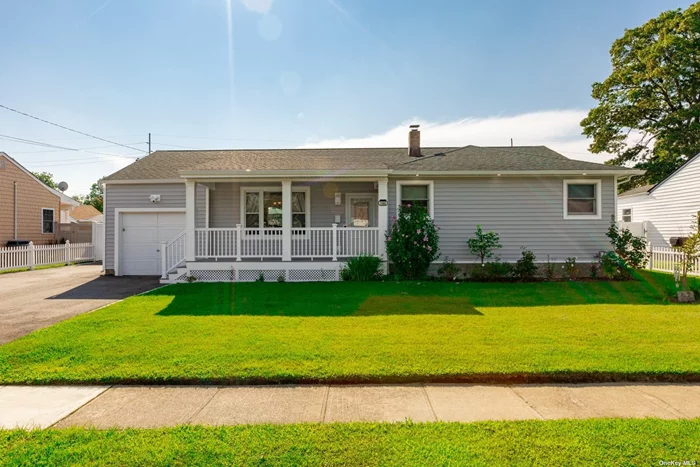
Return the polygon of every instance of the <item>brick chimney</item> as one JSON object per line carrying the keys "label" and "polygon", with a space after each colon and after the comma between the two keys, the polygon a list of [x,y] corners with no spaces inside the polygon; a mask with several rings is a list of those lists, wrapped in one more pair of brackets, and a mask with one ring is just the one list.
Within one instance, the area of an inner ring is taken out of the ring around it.
{"label": "brick chimney", "polygon": [[420,136],[419,125],[410,125],[410,129],[408,137],[408,155],[415,157],[422,157],[421,151],[420,144]]}

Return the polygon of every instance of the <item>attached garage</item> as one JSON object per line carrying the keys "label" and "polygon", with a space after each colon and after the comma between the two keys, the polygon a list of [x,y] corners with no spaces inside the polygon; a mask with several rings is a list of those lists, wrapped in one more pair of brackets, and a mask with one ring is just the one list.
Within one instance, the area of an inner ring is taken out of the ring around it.
{"label": "attached garage", "polygon": [[118,275],[161,275],[161,243],[169,241],[185,230],[185,212],[120,212],[118,222],[118,252],[117,259],[119,266]]}

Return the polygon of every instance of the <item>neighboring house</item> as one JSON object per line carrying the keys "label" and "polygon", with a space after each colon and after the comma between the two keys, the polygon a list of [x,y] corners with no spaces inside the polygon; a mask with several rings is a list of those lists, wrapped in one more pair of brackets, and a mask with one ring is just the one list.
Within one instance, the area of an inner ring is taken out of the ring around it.
{"label": "neighboring house", "polygon": [[32,241],[35,245],[54,243],[59,239],[59,231],[58,226],[62,210],[78,204],[75,200],[47,186],[16,161],[5,153],[0,152],[0,247],[4,247],[8,241]]}
{"label": "neighboring house", "polygon": [[384,235],[399,205],[407,203],[425,205],[439,227],[441,261],[447,256],[459,263],[472,263],[478,260],[469,253],[466,242],[478,227],[499,232],[503,248],[497,252],[503,261],[516,261],[521,255],[521,246],[533,250],[539,262],[562,261],[575,256],[582,262],[592,261],[597,252],[611,248],[605,234],[615,210],[617,181],[642,172],[638,170],[572,160],[543,146],[500,147],[421,148],[418,128],[410,129],[409,148],[173,151],[158,151],[105,178],[105,269],[118,275],[163,274],[170,280],[184,280],[192,275],[199,280],[256,280],[262,273],[267,280],[326,280],[337,277],[338,265],[351,256],[368,253],[386,259]]}
{"label": "neighboring house", "polygon": [[77,206],[72,206],[69,210],[65,212],[66,217],[66,221],[63,220],[63,211],[62,214],[62,222],[76,223],[89,222],[104,222],[104,215],[93,206],[89,205],[80,204]]}
{"label": "neighboring house", "polygon": [[655,185],[648,185],[630,190],[619,195],[618,200],[618,219],[624,224],[631,223],[640,232],[644,232],[652,245],[658,247],[667,247],[677,243],[678,239],[687,237],[691,232],[700,215],[700,153],[691,159],[663,181]]}

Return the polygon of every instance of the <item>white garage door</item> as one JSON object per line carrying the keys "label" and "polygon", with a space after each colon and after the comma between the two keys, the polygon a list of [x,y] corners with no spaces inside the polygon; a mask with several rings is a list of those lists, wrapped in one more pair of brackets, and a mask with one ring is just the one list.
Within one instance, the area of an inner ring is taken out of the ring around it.
{"label": "white garage door", "polygon": [[161,242],[168,242],[185,229],[185,213],[122,213],[120,223],[120,275],[161,275]]}

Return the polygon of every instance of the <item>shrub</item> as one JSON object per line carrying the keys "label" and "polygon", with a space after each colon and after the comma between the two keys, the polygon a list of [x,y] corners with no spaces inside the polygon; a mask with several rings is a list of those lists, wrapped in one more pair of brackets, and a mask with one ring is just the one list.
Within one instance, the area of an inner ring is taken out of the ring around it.
{"label": "shrub", "polygon": [[606,278],[611,279],[623,278],[624,279],[631,277],[631,273],[625,262],[613,251],[610,251],[603,254],[600,258],[600,265],[603,273]]}
{"label": "shrub", "polygon": [[522,256],[516,263],[513,269],[514,275],[520,280],[531,280],[537,275],[537,267],[535,263],[536,257],[532,251],[528,250],[523,247],[522,250]]}
{"label": "shrub", "polygon": [[611,216],[611,223],[606,235],[609,239],[617,256],[622,259],[627,267],[635,269],[641,269],[645,267],[648,259],[647,244],[647,240],[641,237],[636,237],[627,229],[619,229],[614,217],[615,216]]}
{"label": "shrub", "polygon": [[261,272],[255,282],[265,282],[265,278],[263,273]]}
{"label": "shrub", "polygon": [[360,255],[360,256],[349,258],[340,273],[342,281],[368,281],[379,280],[381,277],[380,266],[381,268],[381,259],[375,256],[365,255]]}
{"label": "shrub", "polygon": [[485,263],[485,259],[492,258],[494,255],[493,251],[502,247],[500,243],[499,235],[497,233],[493,232],[484,233],[480,225],[477,225],[477,230],[474,238],[470,238],[467,242],[470,252],[479,258],[482,265]]}
{"label": "shrub", "polygon": [[512,277],[513,273],[513,265],[506,262],[502,262],[497,258],[495,261],[487,263],[484,266],[487,279],[508,279]]}
{"label": "shrub", "polygon": [[439,268],[438,273],[439,277],[447,281],[453,281],[457,279],[460,271],[459,267],[455,264],[454,260],[451,260],[446,256],[442,266]]}
{"label": "shrub", "polygon": [[393,223],[386,235],[387,254],[400,278],[412,280],[424,278],[430,265],[439,255],[437,228],[424,207],[407,205],[399,207],[398,218],[393,219]]}
{"label": "shrub", "polygon": [[552,262],[552,259],[557,259],[555,258],[550,258],[550,254],[547,257],[547,262],[545,266],[545,278],[550,281],[554,279],[556,274],[555,263]]}
{"label": "shrub", "polygon": [[575,257],[567,257],[564,266],[566,277],[570,280],[575,280],[579,277],[580,271],[577,265],[577,261]]}
{"label": "shrub", "polygon": [[280,283],[286,282],[285,276],[284,274],[280,274],[277,278],[277,282]]}

